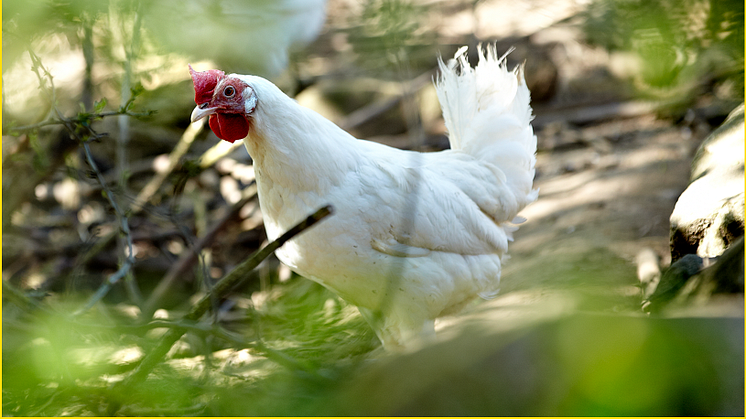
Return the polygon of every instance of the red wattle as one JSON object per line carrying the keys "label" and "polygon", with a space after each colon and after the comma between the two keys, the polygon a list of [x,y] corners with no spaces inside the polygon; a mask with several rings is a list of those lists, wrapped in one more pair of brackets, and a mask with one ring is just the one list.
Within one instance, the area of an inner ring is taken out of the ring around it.
{"label": "red wattle", "polygon": [[249,129],[249,124],[247,120],[243,115],[237,114],[225,114],[217,113],[210,116],[209,121],[209,125],[213,132],[221,139],[232,143],[236,141],[244,138],[248,135]]}

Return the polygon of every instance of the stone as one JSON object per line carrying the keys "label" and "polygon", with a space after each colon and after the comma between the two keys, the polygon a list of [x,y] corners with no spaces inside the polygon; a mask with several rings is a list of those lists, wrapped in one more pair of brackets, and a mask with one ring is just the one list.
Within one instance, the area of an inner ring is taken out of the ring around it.
{"label": "stone", "polygon": [[643,310],[647,312],[657,312],[669,302],[679,295],[689,281],[691,277],[699,273],[703,266],[703,259],[695,254],[687,254],[672,264],[663,274],[658,284],[652,289],[652,293],[646,299],[643,304]]}
{"label": "stone", "polygon": [[706,139],[699,148],[693,160],[689,187],[680,196],[670,218],[670,244],[673,262],[688,254],[695,254],[704,258],[718,257],[726,248],[743,236],[744,222],[744,105],[742,104],[731,113],[723,124]]}

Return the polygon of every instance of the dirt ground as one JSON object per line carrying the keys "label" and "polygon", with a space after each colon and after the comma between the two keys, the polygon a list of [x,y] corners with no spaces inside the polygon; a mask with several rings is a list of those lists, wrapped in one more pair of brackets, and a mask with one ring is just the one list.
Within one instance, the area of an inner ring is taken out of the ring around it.
{"label": "dirt ground", "polygon": [[[706,110],[692,109],[683,120],[659,117],[651,104],[634,99],[622,82],[636,64],[624,54],[606,52],[582,43],[582,34],[569,22],[582,5],[567,1],[544,14],[545,20],[536,20],[517,12],[537,5],[518,1],[508,24],[491,26],[485,17],[498,11],[497,2],[487,2],[476,13],[480,33],[514,40],[517,56],[526,59],[527,79],[535,95],[546,91],[547,62],[557,70],[556,86],[550,89],[554,94],[534,101],[534,127],[538,140],[535,186],[540,190],[539,199],[520,213],[527,220],[515,234],[503,272],[500,294],[493,300],[477,306],[474,316],[510,316],[515,307],[540,309],[555,300],[562,308],[555,314],[587,309],[609,312],[640,313],[641,296],[637,281],[636,258],[643,249],[652,249],[659,258],[660,266],[667,267],[671,261],[669,246],[669,217],[680,194],[688,186],[691,160],[697,147],[714,128],[705,120]],[[743,299],[737,298],[704,310],[711,315],[743,316]],[[442,331],[460,320],[453,317],[439,320],[438,327]]]}
{"label": "dirt ground", "polygon": [[[668,219],[678,197],[688,184],[691,156],[700,139],[692,135],[690,131],[656,119],[649,114],[626,119],[615,119],[572,130],[570,135],[577,140],[562,149],[538,152],[536,185],[540,190],[539,199],[520,213],[527,220],[516,233],[503,272],[500,294],[494,299],[478,306],[478,312],[484,313],[496,309],[490,316],[510,315],[508,308],[519,306],[542,308],[562,294],[561,307],[555,314],[575,312],[578,308],[604,312],[640,313],[639,304],[642,298],[637,283],[635,258],[644,247],[653,249],[664,266],[670,263]],[[551,142],[550,127],[538,131],[540,144]],[[440,328],[459,321],[453,317],[440,323]]]}

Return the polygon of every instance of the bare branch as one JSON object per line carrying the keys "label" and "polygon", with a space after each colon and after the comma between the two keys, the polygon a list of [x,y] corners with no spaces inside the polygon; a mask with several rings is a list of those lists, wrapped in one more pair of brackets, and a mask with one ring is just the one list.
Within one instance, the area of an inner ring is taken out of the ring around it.
{"label": "bare branch", "polygon": [[2,280],[2,285],[3,297],[15,302],[18,306],[25,309],[33,307],[46,313],[52,313],[51,309],[39,302],[29,297],[22,291],[13,286],[6,280]]}
{"label": "bare branch", "polygon": [[[127,218],[117,203],[112,192],[95,162],[90,151],[89,142],[103,137],[90,127],[91,114],[84,113],[84,115],[78,114],[78,119],[66,118],[56,106],[56,94],[53,77],[47,68],[43,66],[40,58],[29,48],[28,52],[33,64],[32,69],[38,78],[41,90],[51,99],[52,108],[57,115],[57,119],[79,143],[83,147],[86,158],[103,190],[105,195],[115,212],[120,224],[120,230],[125,236],[127,248],[124,260],[120,268],[105,281],[82,308],[73,313],[73,317],[83,314],[108,293],[112,286],[116,283],[130,271],[135,261],[132,236]],[[88,131],[88,135],[84,136],[79,132],[78,127],[83,127]],[[130,103],[122,107],[117,114],[126,113]]]}
{"label": "bare branch", "polygon": [[[189,313],[184,316],[182,320],[189,322],[196,322],[204,315],[211,306],[211,299],[221,297],[246,278],[250,272],[279,247],[296,235],[309,228],[333,212],[333,208],[329,205],[323,207],[289,230],[280,237],[255,253],[235,268],[214,285],[212,290],[193,306]],[[185,328],[172,328],[163,336],[158,344],[142,361],[136,370],[126,379],[118,384],[118,386],[126,387],[141,381],[145,379],[156,365],[160,362],[174,344],[185,332]]]}
{"label": "bare branch", "polygon": [[120,221],[120,227],[125,236],[127,247],[127,252],[122,266],[103,283],[92,297],[88,301],[85,306],[73,313],[74,317],[84,313],[108,293],[111,288],[115,284],[130,271],[135,261],[132,236],[130,230],[128,220],[117,204],[113,197],[113,193],[108,187],[91,154],[88,142],[82,142],[87,160],[96,174],[99,182],[104,190],[106,196]]}
{"label": "bare branch", "polygon": [[192,247],[190,246],[189,251],[182,254],[176,263],[172,264],[170,269],[152,292],[141,310],[141,319],[148,321],[159,305],[160,301],[170,288],[177,278],[181,277],[186,271],[190,267],[196,262],[201,250],[208,246],[212,243],[218,232],[222,230],[228,222],[236,216],[242,207],[256,197],[256,187],[254,186],[252,191],[248,193],[246,197],[237,203],[231,208],[230,212],[212,226],[209,231],[197,240]]}
{"label": "bare branch", "polygon": [[139,212],[160,187],[165,180],[173,171],[176,167],[180,159],[184,156],[199,133],[201,132],[204,125],[204,119],[190,124],[169,156],[168,167],[163,171],[156,173],[146,185],[140,191],[131,206],[133,212]]}

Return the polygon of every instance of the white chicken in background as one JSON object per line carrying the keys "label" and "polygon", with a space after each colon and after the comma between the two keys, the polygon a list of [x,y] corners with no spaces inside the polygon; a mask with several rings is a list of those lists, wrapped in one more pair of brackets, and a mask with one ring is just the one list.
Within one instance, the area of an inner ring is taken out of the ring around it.
{"label": "white chicken in background", "polygon": [[494,48],[479,49],[479,63],[474,69],[468,64],[465,46],[446,64],[439,62],[441,72],[436,85],[452,149],[428,154],[401,150],[368,141],[358,140],[312,110],[300,106],[265,79],[256,76],[226,75],[219,70],[191,71],[196,93],[192,121],[208,117],[210,126],[219,138],[232,142],[241,138],[253,160],[261,208],[269,240],[276,238],[318,208],[331,202],[336,214],[285,244],[276,254],[280,260],[301,275],[319,283],[358,307],[387,349],[405,346],[410,342],[434,335],[434,319],[458,310],[477,296],[490,296],[498,290],[502,261],[520,218],[518,212],[537,198],[538,190],[533,189],[536,143],[531,123],[530,95],[520,67],[508,72],[504,57],[498,57]]}
{"label": "white chicken in background", "polygon": [[189,0],[181,2],[163,1],[144,2],[143,7],[144,25],[158,43],[170,50],[194,57],[206,58],[235,71],[249,71],[266,76],[277,76],[287,67],[289,53],[300,49],[315,40],[321,31],[326,19],[326,0]]}

